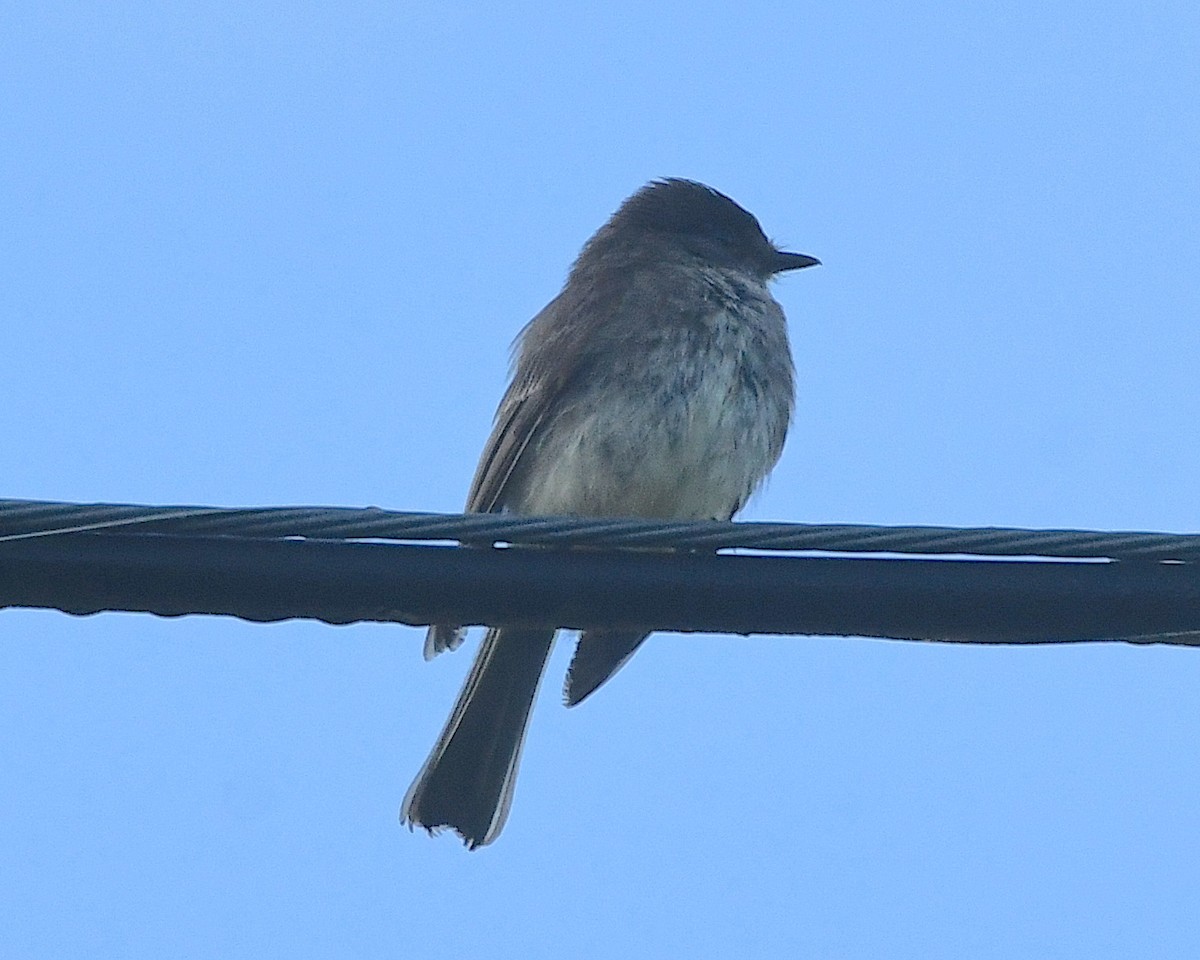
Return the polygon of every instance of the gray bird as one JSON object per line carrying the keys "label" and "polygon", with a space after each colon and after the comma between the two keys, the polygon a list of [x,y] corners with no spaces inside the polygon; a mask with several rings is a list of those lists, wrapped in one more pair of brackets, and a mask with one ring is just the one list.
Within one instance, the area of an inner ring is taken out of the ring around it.
{"label": "gray bird", "polygon": [[[724,194],[694,181],[673,178],[651,182],[630,197],[584,246],[561,292],[520,332],[514,371],[472,482],[467,512],[728,520],[742,507],[780,457],[793,406],[793,369],[784,314],[766,286],[777,273],[819,264],[814,257],[779,250],[764,234],[756,218]],[[525,732],[555,630],[491,627],[487,632],[449,720],[403,801],[400,818],[411,826],[454,829],[471,849],[495,840],[509,813]],[[627,661],[648,634],[618,630],[584,630],[568,672],[564,700],[571,707],[596,690]],[[465,632],[459,626],[433,625],[425,643],[425,659],[460,645]]]}

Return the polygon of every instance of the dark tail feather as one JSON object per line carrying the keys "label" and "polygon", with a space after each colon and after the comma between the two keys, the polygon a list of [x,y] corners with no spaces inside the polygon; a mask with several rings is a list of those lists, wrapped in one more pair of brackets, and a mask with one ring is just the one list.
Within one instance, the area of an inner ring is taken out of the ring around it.
{"label": "dark tail feather", "polygon": [[648,633],[608,630],[589,630],[582,633],[568,671],[564,692],[564,698],[567,706],[577,705],[605,682],[623,666],[647,637]]}
{"label": "dark tail feather", "polygon": [[453,711],[429,757],[404,798],[401,809],[401,821],[433,831],[450,826],[471,849],[493,841],[504,825],[510,806],[526,727],[555,632],[542,630],[489,629]]}

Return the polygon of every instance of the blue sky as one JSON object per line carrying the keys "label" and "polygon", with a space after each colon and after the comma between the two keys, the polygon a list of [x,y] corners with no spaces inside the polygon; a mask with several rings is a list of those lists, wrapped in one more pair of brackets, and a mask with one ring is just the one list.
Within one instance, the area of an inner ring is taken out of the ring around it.
{"label": "blue sky", "polygon": [[[579,246],[624,197],[653,176],[705,180],[747,205],[774,238],[825,262],[776,286],[790,319],[799,380],[798,415],[780,466],[745,516],[796,521],[1198,530],[1200,297],[1200,13],[1194,3],[629,4],[460,4],[448,12],[398,3],[40,3],[1,15],[0,294],[6,373],[0,406],[0,495],[64,500],[237,505],[329,504],[458,510],[505,380],[509,340],[558,289]],[[1109,646],[999,650],[825,638],[656,637],[602,694],[570,713],[555,702],[569,647],[560,644],[530,736],[512,816],[498,843],[477,853],[400,829],[397,804],[443,721],[469,661],[467,650],[424,665],[416,628],[0,612],[0,924],[14,956],[243,957],[1190,957],[1200,952],[1194,893],[1200,878],[1200,651]]]}

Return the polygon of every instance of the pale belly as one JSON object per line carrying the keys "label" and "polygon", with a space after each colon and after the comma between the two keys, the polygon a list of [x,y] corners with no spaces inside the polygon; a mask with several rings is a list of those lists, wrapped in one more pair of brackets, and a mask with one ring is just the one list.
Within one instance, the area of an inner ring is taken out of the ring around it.
{"label": "pale belly", "polygon": [[736,361],[717,351],[707,358],[701,378],[646,379],[641,390],[632,383],[580,402],[548,430],[536,456],[538,467],[524,477],[522,503],[513,507],[527,513],[693,519],[726,519],[745,503],[778,458],[788,413],[783,404],[765,405],[759,390],[752,389]]}

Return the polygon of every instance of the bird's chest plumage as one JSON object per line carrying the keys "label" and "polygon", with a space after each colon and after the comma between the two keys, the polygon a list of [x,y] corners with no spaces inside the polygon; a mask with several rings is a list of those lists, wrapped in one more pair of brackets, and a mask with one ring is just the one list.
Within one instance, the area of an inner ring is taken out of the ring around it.
{"label": "bird's chest plumage", "polygon": [[689,518],[727,518],[741,507],[779,457],[793,402],[791,363],[782,313],[761,284],[754,291],[732,286],[719,275],[676,321],[650,325],[608,370],[594,370],[544,435],[537,458],[542,467],[525,485],[522,512]]}

